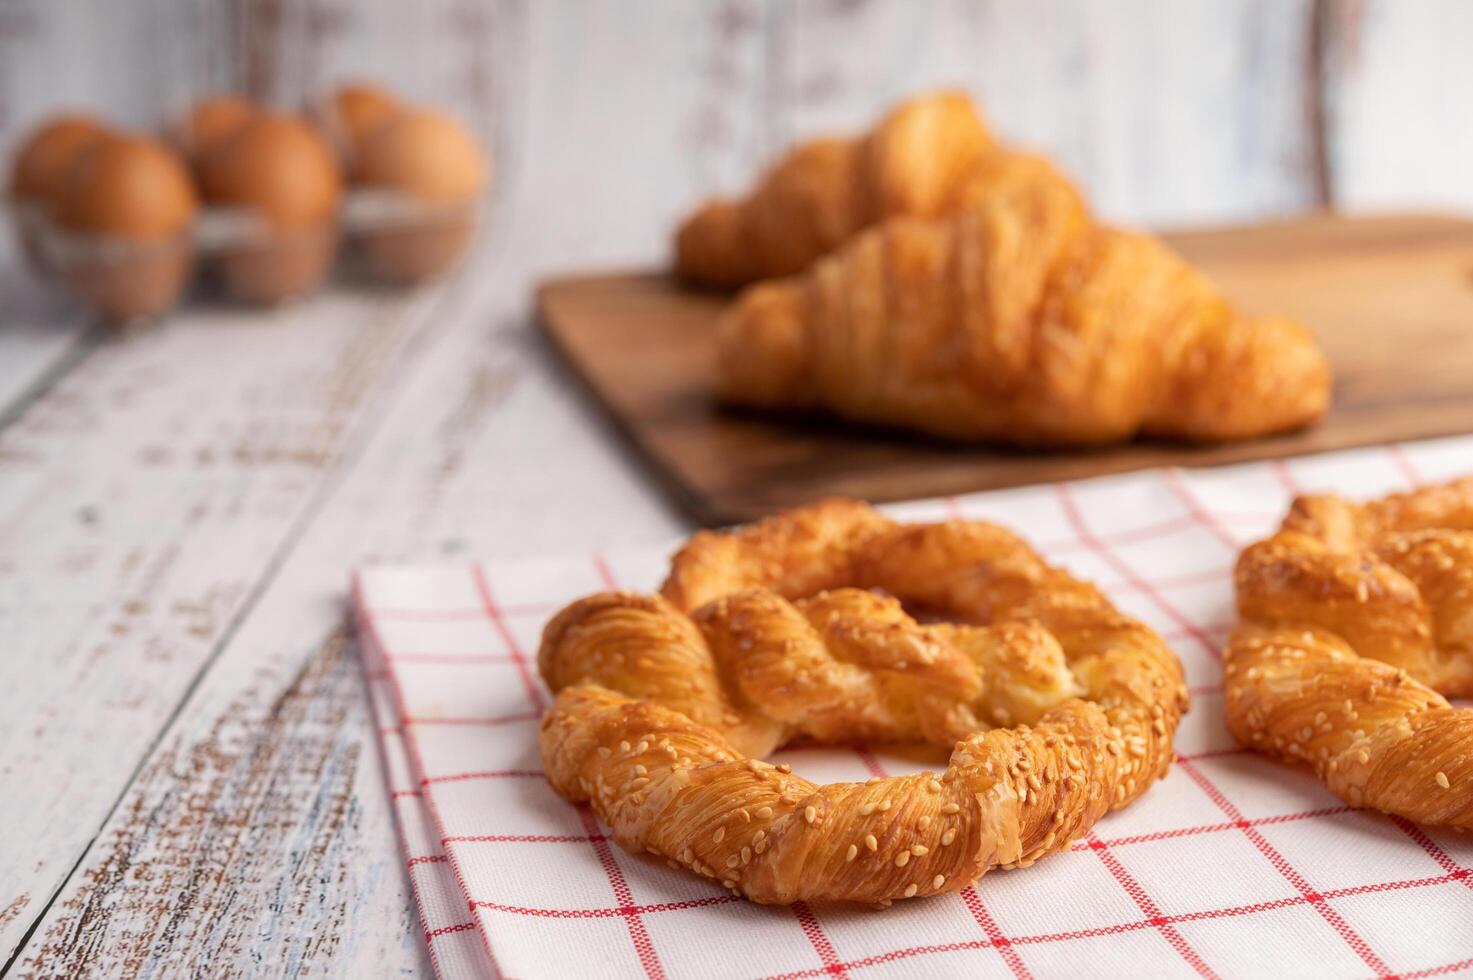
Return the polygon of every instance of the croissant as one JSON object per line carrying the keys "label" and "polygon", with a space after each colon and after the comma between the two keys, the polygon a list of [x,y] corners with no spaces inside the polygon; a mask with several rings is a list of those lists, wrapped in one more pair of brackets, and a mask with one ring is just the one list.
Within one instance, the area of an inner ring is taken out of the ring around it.
{"label": "croissant", "polygon": [[[575,602],[547,624],[539,651],[541,675],[559,695],[539,728],[543,766],[554,789],[571,802],[589,802],[623,848],[664,857],[759,903],[841,899],[879,903],[964,888],[993,866],[1023,866],[1067,846],[1109,809],[1129,804],[1164,773],[1172,756],[1171,739],[1187,701],[1180,665],[1156,633],[1116,611],[1096,589],[1048,565],[1010,531],[977,521],[902,526],[853,501],[830,501],[728,533],[700,533],[677,555],[660,597],[608,592]],[[834,744],[874,740],[922,740],[953,748],[945,772],[820,786],[756,758],[797,740]],[[920,624],[903,602],[945,620]]]}
{"label": "croissant", "polygon": [[1268,754],[1308,763],[1332,791],[1353,805],[1367,806],[1427,824],[1473,828],[1473,709],[1452,706],[1445,698],[1473,695],[1473,478],[1356,505],[1334,496],[1298,497],[1277,534],[1246,549],[1237,561],[1235,579],[1241,624],[1226,649],[1226,705],[1229,728],[1241,742]]}
{"label": "croissant", "polygon": [[955,189],[977,159],[994,144],[968,96],[958,92],[942,92],[902,104],[888,114],[867,136],[853,139],[817,139],[799,146],[767,173],[748,197],[737,201],[719,200],[706,204],[682,223],[676,238],[676,268],[681,277],[710,285],[733,286],[798,272],[867,225],[891,215],[936,216],[950,209]]}
{"label": "croissant", "polygon": [[800,277],[760,284],[744,291],[719,328],[716,389],[720,398],[737,406],[827,411],[855,421],[914,430],[945,438],[1029,445],[1099,444],[1145,435],[1200,441],[1246,438],[1304,426],[1324,415],[1329,399],[1329,366],[1306,328],[1288,319],[1246,317],[1227,302],[1210,281],[1154,238],[1095,225],[1073,187],[1042,160],[1010,154],[975,169],[977,203],[944,220],[895,219],[860,234]]}

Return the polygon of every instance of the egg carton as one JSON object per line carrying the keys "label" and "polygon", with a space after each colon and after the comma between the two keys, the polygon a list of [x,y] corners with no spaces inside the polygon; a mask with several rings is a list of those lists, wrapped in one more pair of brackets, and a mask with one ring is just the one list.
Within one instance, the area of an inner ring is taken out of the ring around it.
{"label": "egg carton", "polygon": [[331,220],[297,228],[276,228],[256,209],[206,205],[186,233],[165,239],[137,240],[114,235],[73,232],[56,226],[37,204],[9,201],[8,213],[27,259],[38,273],[61,282],[78,298],[109,320],[124,321],[154,318],[172,309],[201,268],[233,300],[256,305],[275,305],[305,296],[319,288],[334,270],[346,266],[357,276],[396,285],[415,285],[453,270],[475,239],[484,209],[481,199],[451,204],[430,204],[396,191],[357,187],[348,191],[338,212]]}

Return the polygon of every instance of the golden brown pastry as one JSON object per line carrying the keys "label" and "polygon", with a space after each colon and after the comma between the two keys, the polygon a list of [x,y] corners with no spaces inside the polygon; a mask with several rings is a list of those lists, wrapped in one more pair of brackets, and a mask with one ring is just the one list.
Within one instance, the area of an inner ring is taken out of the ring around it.
{"label": "golden brown pastry", "polygon": [[[900,526],[856,502],[830,501],[725,534],[700,533],[676,557],[661,597],[609,592],[576,602],[548,624],[538,656],[543,677],[559,695],[539,731],[543,765],[555,790],[574,803],[589,802],[621,845],[719,880],[735,893],[763,903],[840,899],[877,903],[964,888],[993,866],[1023,866],[1067,846],[1109,809],[1129,804],[1166,771],[1172,736],[1187,701],[1179,664],[1155,632],[1116,611],[1096,589],[1043,562],[1023,541],[1002,528],[978,522]],[[755,758],[797,739],[826,743],[922,739],[954,748],[945,772],[819,786]],[[920,624],[901,601],[944,621]]]}
{"label": "golden brown pastry", "polygon": [[1332,791],[1353,805],[1371,807],[1427,824],[1473,828],[1473,709],[1452,707],[1445,698],[1473,695],[1473,478],[1358,505],[1333,496],[1298,497],[1277,534],[1244,550],[1235,571],[1241,625],[1229,643],[1225,670],[1227,723],[1238,740],[1267,754],[1308,763]]}
{"label": "golden brown pastry", "polygon": [[1122,441],[1138,434],[1201,441],[1254,437],[1303,426],[1323,416],[1329,401],[1329,366],[1306,328],[1288,319],[1248,317],[1234,308],[1205,277],[1155,239],[1093,224],[1075,190],[1042,160],[1012,156],[978,169],[979,203],[939,222],[896,218],[861,234],[798,278],[760,284],[745,291],[723,321],[718,342],[716,391],[723,400],[740,406],[827,411],[859,422],[904,428],[951,439],[1030,445],[1081,445]]}
{"label": "golden brown pastry", "polygon": [[947,91],[909,101],[892,110],[867,136],[845,139],[817,139],[800,145],[763,176],[753,192],[741,200],[718,200],[707,203],[683,222],[676,239],[676,268],[681,277],[707,285],[734,286],[798,272],[861,229],[888,216],[932,217],[950,211],[957,189],[979,156],[993,146],[991,137],[967,94]]}

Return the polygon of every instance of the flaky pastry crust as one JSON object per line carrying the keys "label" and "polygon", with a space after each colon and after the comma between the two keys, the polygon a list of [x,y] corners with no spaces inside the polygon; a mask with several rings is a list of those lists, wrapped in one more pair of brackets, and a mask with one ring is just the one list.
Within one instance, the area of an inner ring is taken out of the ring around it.
{"label": "flaky pastry crust", "polygon": [[934,217],[952,210],[957,192],[977,158],[993,148],[993,141],[969,97],[962,92],[944,91],[900,104],[868,133],[858,138],[820,138],[799,145],[765,174],[751,193],[741,199],[709,201],[683,222],[676,236],[676,271],[687,280],[715,286],[739,286],[762,279],[797,273],[864,227],[890,216]]}
{"label": "flaky pastry crust", "polygon": [[723,318],[718,335],[716,393],[725,403],[754,408],[829,412],[857,422],[913,430],[948,439],[1031,445],[1082,445],[1122,441],[1138,434],[1202,442],[1246,438],[1301,427],[1322,417],[1330,401],[1330,370],[1311,333],[1292,319],[1244,316],[1207,279],[1157,239],[1095,224],[1069,181],[1040,159],[1009,153],[975,169],[975,204],[940,220],[891,219],[854,237],[798,277],[761,283],[745,290]]}
{"label": "flaky pastry crust", "polygon": [[1357,504],[1331,495],[1298,497],[1277,534],[1244,550],[1237,564],[1235,578],[1241,625],[1229,642],[1226,658],[1226,709],[1229,728],[1246,745],[1279,757],[1308,763],[1332,791],[1353,805],[1371,807],[1427,824],[1473,828],[1473,709],[1452,706],[1445,698],[1473,696],[1473,478]]}
{"label": "flaky pastry crust", "polygon": [[[899,525],[857,502],[831,500],[729,533],[699,533],[676,557],[660,597],[608,592],[575,602],[548,623],[539,652],[540,672],[559,697],[541,724],[543,766],[556,792],[576,803],[589,802],[626,850],[661,856],[761,903],[848,899],[876,903],[962,889],[993,866],[1024,866],[1073,842],[1106,812],[1138,797],[1170,765],[1172,735],[1187,703],[1179,662],[1155,633],[1114,609],[1095,588],[1051,567],[1010,531],[982,522]],[[945,772],[819,786],[757,758],[795,740],[825,743],[918,739],[953,748]],[[907,606],[940,618],[920,623]]]}

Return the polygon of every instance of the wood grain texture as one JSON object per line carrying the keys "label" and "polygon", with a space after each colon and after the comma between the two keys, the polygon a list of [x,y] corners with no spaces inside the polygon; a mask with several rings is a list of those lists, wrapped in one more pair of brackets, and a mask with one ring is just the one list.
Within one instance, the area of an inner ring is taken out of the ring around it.
{"label": "wood grain texture", "polygon": [[[360,976],[424,970],[423,946],[406,893],[367,720],[356,675],[319,644],[339,623],[347,569],[374,558],[525,553],[647,538],[682,526],[579,403],[565,398],[569,383],[544,357],[524,317],[531,261],[548,261],[535,211],[520,225],[509,208],[460,285],[398,300],[390,294],[334,292],[271,316],[192,307],[156,331],[101,346],[0,435],[8,473],[0,482],[0,527],[7,527],[5,609],[17,652],[0,718],[9,830],[1,870],[8,945],[34,930],[16,965],[25,975],[50,976],[78,967],[102,975],[144,975],[180,963],[208,975],[315,973]],[[688,85],[658,132],[675,162],[694,106],[715,96]],[[574,21],[552,10],[528,21],[522,42],[554,45]],[[534,169],[525,176],[526,194],[548,200],[559,189]],[[601,243],[587,242],[562,254],[587,254]],[[296,861],[316,872],[291,875]]]}
{"label": "wood grain texture", "polygon": [[1473,431],[1473,222],[1433,217],[1308,220],[1284,224],[1168,236],[1169,241],[1210,274],[1246,309],[1291,314],[1312,326],[1335,367],[1335,401],[1329,420],[1308,430],[1274,438],[1202,447],[1141,443],[1082,452],[1015,452],[944,444],[819,420],[723,411],[707,394],[714,365],[714,334],[725,300],[716,294],[685,291],[661,275],[559,280],[544,286],[538,299],[544,328],[693,516],[709,524],[749,519],[832,495],[890,500],[943,495],[1163,465],[1209,465]]}
{"label": "wood grain texture", "polygon": [[[204,311],[170,321],[153,333],[103,342],[0,435],[0,582],[11,652],[0,665],[0,734],[7,784],[24,790],[0,794],[0,817],[14,846],[0,850],[0,880],[7,889],[47,898],[71,870],[166,723],[295,534],[364,425],[380,409],[379,394],[411,356],[435,305],[434,294],[387,303],[348,296],[325,297],[271,316]],[[16,944],[23,921],[4,926],[5,947]]]}
{"label": "wood grain texture", "polygon": [[775,152],[792,139],[825,130],[854,131],[869,125],[877,105],[892,103],[922,88],[959,84],[977,93],[986,116],[1003,138],[1043,150],[1084,186],[1106,218],[1155,225],[1193,225],[1287,213],[1315,202],[1308,164],[1312,138],[1304,116],[1307,87],[1315,83],[1303,70],[1308,48],[1309,2],[1193,1],[1163,4],[1142,0],[1097,5],[1060,0],[1020,4],[997,0],[925,0],[919,3],[818,0],[775,10],[772,94]]}
{"label": "wood grain texture", "polygon": [[1386,0],[1328,0],[1326,16],[1327,37],[1326,88],[1329,117],[1327,144],[1336,206],[1350,210],[1380,210],[1406,207],[1473,209],[1473,125],[1469,125],[1469,106],[1473,104],[1473,6],[1456,0],[1421,0],[1415,3],[1397,3]]}
{"label": "wood grain texture", "polygon": [[[219,707],[206,731],[167,738],[135,778],[134,788],[90,853],[86,872],[53,908],[54,925],[31,949],[20,976],[122,975],[138,964],[165,962],[181,975],[216,976],[246,973],[253,962],[281,975],[306,973],[326,962],[358,975],[417,975],[426,968],[420,931],[415,926],[397,853],[388,845],[374,852],[359,846],[364,837],[389,845],[393,839],[385,807],[364,805],[360,795],[377,775],[376,749],[367,723],[360,673],[343,627],[307,655],[293,673],[278,679],[276,670],[293,668],[271,656],[255,656],[246,677],[233,671],[244,664],[224,663],[214,677],[234,687],[234,697]],[[240,899],[242,893],[262,899],[257,907]]]}

